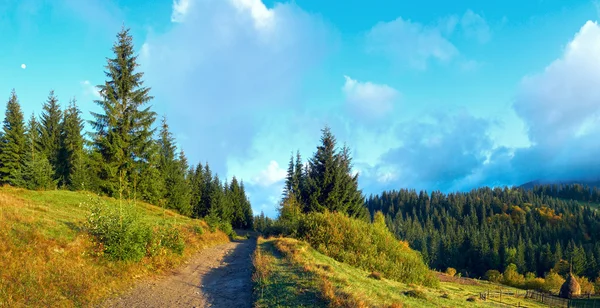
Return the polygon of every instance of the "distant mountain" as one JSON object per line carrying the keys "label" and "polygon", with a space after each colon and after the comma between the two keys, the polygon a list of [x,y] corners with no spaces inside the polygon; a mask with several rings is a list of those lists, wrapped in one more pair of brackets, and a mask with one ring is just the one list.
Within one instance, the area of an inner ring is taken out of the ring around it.
{"label": "distant mountain", "polygon": [[585,185],[591,187],[591,188],[596,187],[600,188],[600,179],[596,179],[592,180],[578,180],[560,181],[540,180],[536,180],[529,182],[523,184],[517,187],[519,188],[528,189],[526,190],[532,189],[536,186],[543,185],[555,185],[553,184],[563,185],[578,184]]}

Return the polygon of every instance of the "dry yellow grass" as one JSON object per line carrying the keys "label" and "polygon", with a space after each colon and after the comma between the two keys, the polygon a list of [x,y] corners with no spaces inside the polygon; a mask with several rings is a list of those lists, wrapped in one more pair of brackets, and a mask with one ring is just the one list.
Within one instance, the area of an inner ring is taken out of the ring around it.
{"label": "dry yellow grass", "polygon": [[[178,265],[200,249],[229,241],[228,237],[220,231],[211,234],[204,222],[187,218],[144,203],[134,205],[146,221],[157,223],[166,219],[179,229],[185,240],[186,247],[182,256],[163,250],[154,257],[145,257],[140,263],[112,262],[100,256],[101,250],[81,228],[87,214],[87,209],[79,204],[87,200],[87,194],[64,191],[36,192],[2,186],[0,190],[0,306],[14,307],[33,306],[61,307],[90,306],[107,296],[118,294],[139,279],[160,273]],[[117,201],[106,199],[110,206],[115,206]],[[202,234],[198,234],[199,227],[206,231]]]}

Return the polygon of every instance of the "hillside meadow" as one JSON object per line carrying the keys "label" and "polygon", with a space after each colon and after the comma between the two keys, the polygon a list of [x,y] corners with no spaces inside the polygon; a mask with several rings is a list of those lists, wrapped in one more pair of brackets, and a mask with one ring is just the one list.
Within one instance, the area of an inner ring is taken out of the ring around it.
{"label": "hillside meadow", "polygon": [[[0,306],[14,307],[35,306],[68,307],[93,305],[108,296],[116,295],[124,291],[137,280],[161,273],[179,265],[196,252],[204,248],[229,241],[229,237],[217,229],[209,227],[205,222],[192,219],[146,203],[120,201],[109,198],[101,198],[85,192],[75,192],[59,190],[47,191],[32,191],[5,186],[0,188]],[[94,203],[115,213],[128,212],[150,231],[152,238],[138,261],[122,261],[105,254],[109,242],[90,235],[90,219]],[[176,239],[178,249],[168,249],[165,243],[172,238]],[[168,237],[159,230],[171,230]]]}
{"label": "hillside meadow", "polygon": [[[403,283],[386,278],[380,273],[363,270],[335,260],[313,249],[305,242],[294,239],[281,237],[277,238],[260,239],[254,259],[256,269],[254,275],[256,307],[424,307],[495,307],[501,304],[497,301],[480,301],[479,294],[498,287],[484,283],[465,284],[458,280],[444,279],[436,288]],[[503,299],[503,303],[510,306],[533,307],[547,307],[533,301],[508,296]],[[514,292],[518,289],[502,286],[503,292]]]}

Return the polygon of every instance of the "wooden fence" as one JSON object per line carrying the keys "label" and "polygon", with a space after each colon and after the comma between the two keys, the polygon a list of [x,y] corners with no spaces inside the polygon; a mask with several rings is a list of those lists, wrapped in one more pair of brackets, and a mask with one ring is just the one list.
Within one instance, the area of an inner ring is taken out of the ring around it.
{"label": "wooden fence", "polygon": [[537,301],[547,305],[551,307],[584,308],[600,308],[600,298],[592,298],[590,294],[583,295],[576,298],[568,299],[561,298],[553,295],[538,292],[529,290],[526,295],[526,297]]}

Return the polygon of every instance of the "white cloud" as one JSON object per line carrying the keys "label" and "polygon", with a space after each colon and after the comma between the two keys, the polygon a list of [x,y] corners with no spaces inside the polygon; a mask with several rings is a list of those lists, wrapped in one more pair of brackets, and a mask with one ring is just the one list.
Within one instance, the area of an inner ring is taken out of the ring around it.
{"label": "white cloud", "polygon": [[281,181],[286,178],[286,170],[282,169],[279,165],[275,160],[271,160],[267,168],[261,171],[258,176],[254,177],[253,182],[258,185],[265,187],[268,187]]}
{"label": "white cloud", "polygon": [[[578,132],[582,132],[582,127],[599,116],[600,105],[600,28],[597,23],[588,21],[580,30],[566,47],[563,56],[552,63],[541,73],[525,77],[522,81],[514,106],[517,113],[526,123],[529,127],[529,136],[532,142],[543,145],[551,146],[560,146],[570,139]],[[589,126],[585,131],[591,132]]]}
{"label": "white cloud", "polygon": [[461,19],[460,24],[463,31],[466,37],[471,38],[475,38],[481,43],[485,43],[489,41],[491,36],[490,29],[485,19],[480,15],[475,13],[471,10],[467,10]]}
{"label": "white cloud", "polygon": [[543,72],[525,77],[521,83],[514,104],[515,111],[528,128],[528,136],[532,144],[531,148],[517,150],[513,164],[516,170],[526,170],[530,180],[541,179],[580,179],[600,175],[600,164],[598,160],[600,153],[600,145],[596,141],[600,131],[600,27],[596,22],[588,21],[567,45],[562,56],[546,67]]}
{"label": "white cloud", "polygon": [[389,113],[394,107],[393,103],[399,95],[399,92],[390,86],[383,84],[376,84],[369,82],[360,82],[348,76],[345,76],[345,83],[342,89],[346,97],[347,102],[353,106],[360,114],[366,114],[367,116],[380,117]]}
{"label": "white cloud", "polygon": [[171,18],[171,22],[178,23],[179,23],[184,21],[189,9],[190,9],[190,1],[192,0],[173,0],[172,13]]}
{"label": "white cloud", "polygon": [[395,20],[390,22],[381,22],[374,26],[367,34],[367,50],[371,52],[383,54],[393,59],[398,59],[402,61],[406,61],[412,66],[419,69],[425,69],[429,61],[433,59],[442,62],[446,62],[456,57],[459,53],[457,49],[442,33],[442,29],[438,26],[426,26],[419,23],[405,20],[400,17]]}
{"label": "white cloud", "polygon": [[268,9],[261,0],[230,0],[231,2],[238,11],[245,12],[249,12],[252,17],[254,21],[254,25],[256,29],[263,29],[268,28],[273,26],[274,20],[275,15],[273,10]]}
{"label": "white cloud", "polygon": [[98,88],[90,83],[90,81],[86,80],[85,81],[81,81],[80,83],[83,89],[84,93],[84,95],[90,95],[94,97],[95,98],[100,98],[101,96]]}

